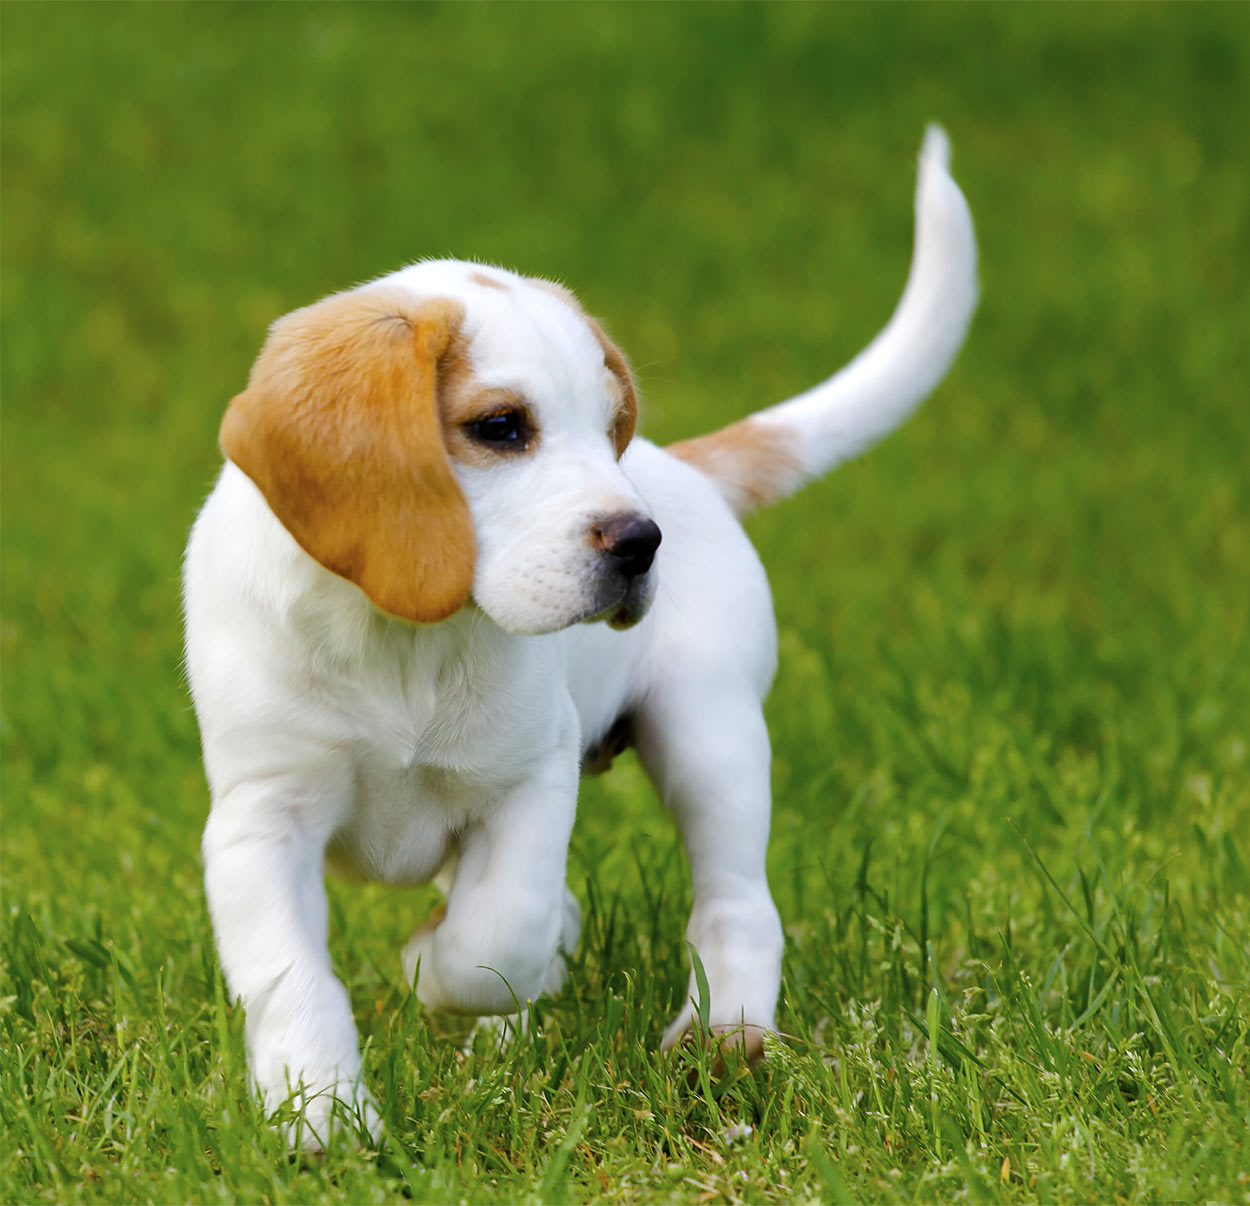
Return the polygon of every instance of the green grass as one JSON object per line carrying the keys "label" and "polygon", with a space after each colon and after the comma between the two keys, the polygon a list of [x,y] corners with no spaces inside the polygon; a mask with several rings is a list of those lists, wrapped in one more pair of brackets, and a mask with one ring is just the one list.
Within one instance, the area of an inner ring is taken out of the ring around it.
{"label": "green grass", "polygon": [[[1250,194],[1243,115],[1250,107],[1250,9],[1239,7],[4,5],[3,10],[3,940],[0,1199],[20,1201],[1164,1201],[1250,1201],[1250,409],[1246,360]],[[504,1050],[420,1009],[402,987],[397,951],[430,895],[331,885],[333,956],[350,989],[389,1136],[382,1152],[344,1148],[315,1163],[292,1163],[246,1093],[240,1012],[225,999],[199,880],[197,845],[207,803],[179,660],[178,572],[182,540],[216,470],[215,426],[275,315],[421,255],[463,254],[565,279],[631,352],[648,398],[647,432],[664,441],[713,427],[812,383],[855,351],[887,317],[907,269],[913,156],[929,119],[946,123],[982,241],[984,301],[968,347],[949,380],[908,428],[867,457],[750,525],[776,586],[783,663],[768,709],[776,756],[771,877],[788,932],[781,1043],[761,1070],[711,1083],[697,1054],[660,1058],[657,1037],[683,991],[684,867],[670,826],[632,760],[585,789],[570,867],[588,919],[567,992],[539,1007],[532,1036]]]}

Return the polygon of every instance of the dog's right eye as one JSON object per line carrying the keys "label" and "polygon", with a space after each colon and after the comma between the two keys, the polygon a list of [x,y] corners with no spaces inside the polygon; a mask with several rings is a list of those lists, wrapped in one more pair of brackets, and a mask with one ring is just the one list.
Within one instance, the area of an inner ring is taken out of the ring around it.
{"label": "dog's right eye", "polygon": [[531,433],[526,415],[520,410],[510,409],[470,421],[465,425],[470,436],[478,442],[499,450],[513,451],[526,449],[530,441]]}

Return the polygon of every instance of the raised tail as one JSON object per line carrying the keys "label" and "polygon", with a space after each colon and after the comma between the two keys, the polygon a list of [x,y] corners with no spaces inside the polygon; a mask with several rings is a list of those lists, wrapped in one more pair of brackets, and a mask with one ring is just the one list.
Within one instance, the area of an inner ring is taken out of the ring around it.
{"label": "raised tail", "polygon": [[912,262],[904,292],[890,321],[865,350],[829,379],[802,394],[713,433],[669,446],[669,451],[709,475],[739,517],[782,498],[861,452],[901,424],[942,379],[963,342],[978,299],[976,240],[967,202],[949,172],[950,146],[945,132],[934,124],[927,129],[920,156],[915,205],[915,239]]}

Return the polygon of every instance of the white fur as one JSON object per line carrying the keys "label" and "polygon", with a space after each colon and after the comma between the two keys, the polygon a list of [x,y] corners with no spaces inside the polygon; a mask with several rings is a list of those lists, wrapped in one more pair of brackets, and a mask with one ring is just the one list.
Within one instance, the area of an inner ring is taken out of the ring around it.
{"label": "white fur", "polygon": [[950,147],[944,130],[930,125],[922,147],[915,205],[915,249],[905,290],[889,322],[868,347],[831,378],[795,398],[762,411],[756,418],[763,424],[804,433],[794,487],[830,471],[838,464],[859,454],[901,424],[941,380],[964,341],[978,297],[975,236],[966,200],[949,173]]}
{"label": "white fur", "polygon": [[[384,279],[416,297],[450,296],[464,303],[475,377],[525,395],[543,432],[536,452],[486,468],[457,467],[479,544],[472,601],[446,622],[418,626],[380,613],[355,586],[323,569],[288,536],[251,480],[229,461],[193,529],[185,562],[187,661],[213,803],[203,842],[207,891],[226,981],[245,1006],[252,1074],[270,1108],[301,1088],[315,1145],[325,1141],[337,1099],[375,1130],[378,1116],[360,1081],[357,1037],[346,992],[333,973],[327,948],[326,867],[386,883],[417,884],[445,869],[447,918],[409,943],[404,962],[424,1003],[479,1014],[504,1014],[564,980],[560,949],[576,941],[579,918],[564,878],[581,759],[622,715],[631,717],[639,756],[678,821],[691,866],[694,904],[687,931],[707,974],[713,1027],[773,1028],[784,940],[764,871],[770,808],[770,748],[760,706],[775,672],[776,640],[770,593],[760,562],[713,480],[645,440],[635,439],[618,464],[605,432],[610,418],[602,350],[572,307],[514,275],[463,263],[430,262]],[[791,486],[856,451],[897,423],[939,379],[960,343],[975,301],[975,247],[964,201],[947,173],[944,142],[931,134],[921,163],[915,266],[899,314],[869,351],[829,384],[763,414],[810,450]],[[649,613],[627,632],[575,621],[611,611],[585,531],[598,518],[625,510],[653,516],[664,536],[646,587],[658,584]],[[664,1036],[671,1043],[692,1024],[687,1001]],[[506,292],[473,283],[483,270],[509,285]]]}

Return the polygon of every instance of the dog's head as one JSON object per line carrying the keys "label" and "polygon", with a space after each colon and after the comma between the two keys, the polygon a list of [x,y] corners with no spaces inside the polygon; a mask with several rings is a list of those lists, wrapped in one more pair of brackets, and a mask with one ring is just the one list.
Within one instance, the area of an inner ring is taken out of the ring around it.
{"label": "dog's head", "polygon": [[355,583],[380,610],[415,622],[446,619],[471,599],[502,628],[516,633],[542,633],[594,618],[625,628],[643,616],[652,596],[652,562],[661,534],[618,463],[633,434],[638,407],[634,385],[623,354],[562,287],[471,264],[430,262],[294,312],[276,322],[243,391],[230,403],[221,428],[221,448],[258,486],[273,512],[303,549],[329,570]]}

